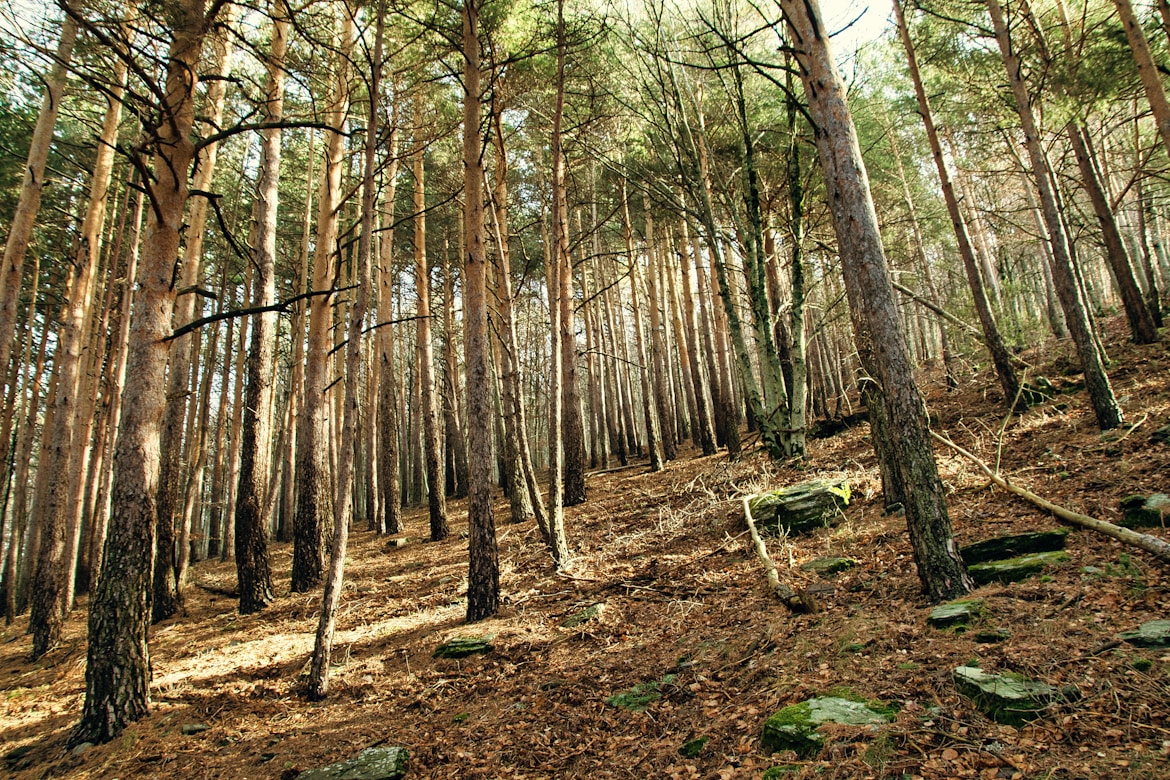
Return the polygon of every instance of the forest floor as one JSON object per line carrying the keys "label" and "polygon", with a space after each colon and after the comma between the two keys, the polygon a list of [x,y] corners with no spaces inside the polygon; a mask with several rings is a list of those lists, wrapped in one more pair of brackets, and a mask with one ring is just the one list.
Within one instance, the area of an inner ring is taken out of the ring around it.
{"label": "forest floor", "polygon": [[[1011,632],[1001,644],[978,644],[973,635],[929,628],[902,516],[884,516],[875,462],[864,424],[810,443],[808,464],[800,468],[774,466],[755,454],[737,462],[685,452],[661,473],[647,473],[644,463],[588,477],[589,501],[566,512],[575,558],[571,576],[555,575],[536,528],[503,523],[498,527],[504,603],[496,618],[464,625],[467,556],[464,504],[448,503],[455,533],[444,543],[427,543],[425,510],[409,512],[405,547],[363,531],[352,536],[329,698],[312,704],[301,696],[320,595],[289,595],[290,546],[271,548],[279,598],[264,614],[240,616],[232,599],[214,591],[234,588],[233,565],[207,561],[194,566],[185,614],[153,629],[153,711],[114,742],[74,755],[65,750],[66,735],[79,716],[84,688],[85,604],[70,618],[63,646],[31,665],[25,618],[0,635],[0,774],[20,778],[293,778],[301,770],[349,758],[370,745],[400,745],[410,749],[411,778],[760,778],[769,767],[789,766],[793,777],[1170,778],[1170,650],[1142,650],[1116,641],[1117,633],[1170,614],[1170,570],[1150,555],[1083,529],[1069,534],[1069,561],[1027,581],[978,588],[988,607],[978,627]],[[1122,342],[1119,322],[1110,322],[1111,378],[1125,410],[1126,426],[1103,435],[1095,428],[1084,391],[1057,396],[1005,424],[1001,398],[987,373],[965,378],[959,391],[946,392],[931,373],[921,380],[938,427],[1025,487],[1069,508],[1116,522],[1123,496],[1170,491],[1170,445],[1150,435],[1170,422],[1170,338],[1144,348]],[[742,520],[742,495],[824,476],[846,477],[854,491],[841,523],[804,537],[769,543],[783,579],[795,587],[829,584],[816,614],[792,615],[770,594]],[[821,754],[811,759],[761,752],[761,726],[769,714],[812,695],[843,690],[898,706],[897,720],[877,731],[842,726]],[[992,486],[971,462],[938,449],[957,541],[1060,527],[1051,516]],[[992,722],[955,690],[951,671],[968,663],[1080,688],[1080,699],[1052,705],[1036,722],[1017,728]],[[1058,386],[1075,381],[1067,344],[1024,355]],[[491,636],[494,651],[460,660],[434,659],[435,648],[450,638]],[[826,554],[850,556],[860,563],[826,584],[799,564]],[[608,705],[608,696],[650,682],[662,696],[638,713]],[[604,604],[600,617],[570,629],[561,622],[590,605]],[[695,758],[679,752],[685,743],[708,738]],[[500,498],[496,518],[508,517]]]}

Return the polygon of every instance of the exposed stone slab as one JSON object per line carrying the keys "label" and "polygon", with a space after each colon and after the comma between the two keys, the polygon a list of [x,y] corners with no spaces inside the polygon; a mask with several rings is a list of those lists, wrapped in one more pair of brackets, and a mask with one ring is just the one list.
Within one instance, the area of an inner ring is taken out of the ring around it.
{"label": "exposed stone slab", "polygon": [[484,654],[492,652],[494,648],[489,637],[480,638],[455,638],[441,645],[434,651],[433,656],[437,658],[459,659],[478,654]]}
{"label": "exposed stone slab", "polygon": [[1124,632],[1118,635],[1121,640],[1138,647],[1153,648],[1161,648],[1170,647],[1170,620],[1163,619],[1146,622],[1136,629]]}
{"label": "exposed stone slab", "polygon": [[800,565],[802,570],[815,572],[824,579],[829,579],[838,573],[848,570],[856,566],[858,562],[853,559],[845,557],[820,557]]}
{"label": "exposed stone slab", "polygon": [[826,737],[817,730],[825,723],[834,723],[852,725],[879,725],[893,721],[893,712],[876,708],[866,703],[837,697],[820,697],[810,699],[781,709],[765,721],[761,739],[761,746],[765,752],[795,751],[799,755],[806,758],[816,755],[825,744]]}
{"label": "exposed stone slab", "polygon": [[297,775],[297,780],[399,780],[406,776],[408,768],[408,751],[401,747],[366,748],[352,759],[323,767],[308,770]]}
{"label": "exposed stone slab", "polygon": [[1043,682],[1032,680],[1016,673],[1006,672],[995,674],[987,672],[977,667],[962,666],[955,669],[953,675],[956,686],[962,694],[971,699],[982,712],[998,722],[1008,725],[1018,726],[1041,717],[1043,709],[1055,701],[1079,698],[1079,692],[1073,685],[1060,689]]}
{"label": "exposed stone slab", "polygon": [[1161,528],[1170,526],[1170,496],[1163,494],[1156,494],[1148,496],[1134,495],[1124,498],[1120,504],[1123,514],[1120,525],[1129,529],[1142,528]]}
{"label": "exposed stone slab", "polygon": [[574,628],[599,618],[602,614],[605,607],[604,603],[595,603],[571,615],[561,622],[561,626],[565,628]]}
{"label": "exposed stone slab", "polygon": [[750,500],[749,505],[754,520],[761,529],[794,534],[806,533],[831,524],[832,520],[840,514],[840,510],[849,503],[851,491],[847,482],[843,480],[830,481],[815,480],[759,494]]}
{"label": "exposed stone slab", "polygon": [[936,628],[950,628],[968,624],[980,616],[985,606],[984,599],[966,599],[951,602],[937,606],[931,610],[926,621],[929,625]]}
{"label": "exposed stone slab", "polygon": [[969,573],[975,583],[981,585],[997,582],[1004,584],[1021,580],[1039,573],[1046,568],[1068,560],[1069,556],[1064,551],[1054,551],[1029,554],[1010,559],[977,564],[968,567]]}
{"label": "exposed stone slab", "polygon": [[960,551],[962,558],[968,566],[985,562],[1002,560],[1027,554],[1060,550],[1065,548],[1067,539],[1068,529],[1057,530],[996,537],[964,546]]}

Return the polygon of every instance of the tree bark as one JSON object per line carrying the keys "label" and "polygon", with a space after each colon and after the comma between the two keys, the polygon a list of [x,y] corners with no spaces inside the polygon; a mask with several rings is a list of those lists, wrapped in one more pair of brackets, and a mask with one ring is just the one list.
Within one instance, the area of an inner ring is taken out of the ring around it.
{"label": "tree bark", "polygon": [[116,737],[130,723],[146,715],[149,707],[150,657],[147,636],[150,619],[151,572],[157,521],[156,501],[159,470],[158,436],[165,405],[165,378],[175,292],[173,284],[175,258],[179,256],[180,233],[194,148],[190,137],[194,122],[194,89],[203,40],[210,23],[202,0],[185,0],[167,11],[166,18],[173,32],[164,91],[166,120],[159,124],[152,145],[155,153],[154,182],[147,185],[152,205],[147,224],[139,276],[139,288],[131,325],[127,372],[135,380],[127,385],[123,398],[123,412],[114,462],[111,519],[100,576],[92,599],[89,613],[85,700],[81,722],[69,737],[69,744],[104,743]]}
{"label": "tree bark", "polygon": [[910,540],[923,589],[933,601],[944,600],[967,592],[973,587],[954,544],[941,481],[931,446],[925,403],[913,379],[913,368],[900,324],[866,172],[858,144],[857,133],[846,100],[844,83],[838,73],[816,1],[781,0],[800,68],[829,199],[856,336],[862,351],[870,350],[889,424],[898,434],[888,455],[903,484],[915,488],[904,497]]}
{"label": "tree bark", "polygon": [[1036,126],[1027,87],[1022,79],[1020,61],[1013,47],[1000,0],[987,0],[1003,62],[1005,66],[1025,138],[1025,146],[1029,159],[1052,249],[1054,282],[1084,373],[1086,387],[1099,427],[1103,430],[1120,426],[1122,417],[1099,351],[1077,279],[1065,224],[1057,202],[1056,184],[1052,178]]}
{"label": "tree bark", "polygon": [[[420,414],[422,422],[424,459],[425,458],[431,541],[440,541],[449,535],[445,495],[445,480],[435,392],[435,380],[431,322],[430,273],[426,247],[426,212],[424,166],[424,147],[420,138],[415,137],[416,150],[413,155],[414,253],[414,270],[417,306],[416,331],[416,348],[422,404]],[[415,95],[415,127],[421,129],[425,124],[421,93]]]}
{"label": "tree bark", "polygon": [[349,61],[355,40],[354,21],[348,8],[343,8],[341,14],[340,45],[335,63],[336,78],[330,103],[325,116],[328,137],[318,198],[317,231],[312,270],[312,291],[319,293],[310,299],[304,399],[298,419],[296,468],[298,492],[294,529],[294,553],[291,586],[293,592],[306,592],[319,585],[325,566],[325,537],[333,511],[334,496],[329,484],[328,387],[335,280],[332,267],[338,230],[342,167],[345,148],[344,126],[349,106]]}
{"label": "tree bark", "polygon": [[[361,338],[371,293],[375,192],[375,170],[378,123],[378,93],[382,64],[385,0],[380,0],[377,6],[376,32],[369,85],[370,93],[365,142],[362,190],[361,231],[358,250],[358,291],[351,311],[346,348],[346,365],[345,398],[337,478],[339,492],[336,508],[333,540],[307,687],[309,698],[316,700],[324,698],[328,691],[331,654],[337,614],[342,589],[354,487],[355,448],[351,444],[357,440],[359,375],[361,366]],[[344,13],[351,20],[356,11],[347,1]]]}
{"label": "tree bark", "polygon": [[982,330],[983,341],[991,357],[1005,397],[1005,404],[1021,412],[1026,405],[1026,401],[1020,391],[1020,383],[1001,335],[979,271],[974,251],[945,160],[940,139],[919,70],[916,55],[905,19],[901,0],[892,0],[900,34],[914,86],[922,119],[939,179],[945,202]]}
{"label": "tree bark", "polygon": [[486,255],[484,235],[483,191],[484,173],[482,156],[479,18],[480,0],[468,0],[463,4],[462,37],[464,62],[463,150],[464,178],[464,230],[466,242],[463,273],[464,287],[464,341],[469,420],[483,421],[469,427],[468,448],[469,465],[468,484],[469,560],[466,621],[475,622],[494,615],[500,606],[498,549],[491,500],[492,445],[489,424],[491,413],[486,288]]}
{"label": "tree bark", "polygon": [[[247,387],[241,436],[241,461],[235,511],[235,551],[241,614],[255,613],[266,607],[274,598],[268,548],[271,506],[268,500],[272,453],[273,387],[275,367],[276,312],[268,312],[254,316],[247,365]],[[270,306],[275,302],[275,276],[281,142],[280,128],[269,128],[261,131],[260,169],[256,189],[256,211],[255,242],[253,247],[254,285],[253,305]],[[292,13],[286,0],[273,0],[271,41],[266,63],[265,122],[276,123],[283,119],[285,64]]]}

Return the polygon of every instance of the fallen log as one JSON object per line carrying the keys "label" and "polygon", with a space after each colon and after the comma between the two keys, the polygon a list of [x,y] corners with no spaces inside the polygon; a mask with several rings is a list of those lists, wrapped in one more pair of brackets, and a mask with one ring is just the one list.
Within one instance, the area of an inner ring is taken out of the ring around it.
{"label": "fallen log", "polygon": [[793,613],[814,613],[818,608],[815,599],[805,591],[795,591],[790,587],[780,581],[777,568],[767,551],[765,544],[757,528],[750,506],[750,496],[742,498],[745,517],[751,536],[756,554],[765,568],[766,577],[771,590]]}
{"label": "fallen log", "polygon": [[1092,530],[1148,552],[1165,562],[1170,563],[1170,544],[1152,535],[1144,534],[1098,519],[1071,510],[1051,502],[1021,487],[1014,485],[993,471],[978,457],[947,438],[931,430],[931,435],[941,443],[975,463],[993,483],[1049,512],[1059,519],[1070,524]]}

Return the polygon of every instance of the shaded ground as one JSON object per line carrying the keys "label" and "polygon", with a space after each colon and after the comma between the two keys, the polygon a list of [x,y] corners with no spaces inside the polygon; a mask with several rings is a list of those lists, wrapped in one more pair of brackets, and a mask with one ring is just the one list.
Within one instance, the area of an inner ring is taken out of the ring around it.
{"label": "shaded ground", "polygon": [[[352,540],[330,698],[309,704],[298,693],[311,645],[319,596],[284,595],[263,615],[239,616],[233,600],[208,590],[234,586],[233,566],[207,562],[195,566],[186,614],[154,629],[154,711],[114,742],[71,757],[62,746],[81,706],[84,678],[84,609],[68,623],[65,646],[30,665],[26,619],[6,629],[0,640],[0,750],[10,755],[0,769],[20,778],[292,778],[300,770],[347,758],[372,744],[408,746],[415,778],[759,778],[769,766],[791,766],[799,777],[1170,777],[1170,650],[1140,650],[1114,641],[1118,632],[1169,614],[1170,572],[1150,555],[1082,530],[1069,534],[1070,562],[1022,583],[981,587],[988,609],[979,628],[1008,629],[1011,637],[998,645],[928,628],[902,517],[884,517],[876,469],[864,425],[811,445],[809,465],[800,470],[778,468],[756,457],[738,463],[686,455],[655,475],[642,465],[589,477],[589,502],[566,513],[577,560],[572,576],[554,576],[535,528],[499,527],[505,605],[496,619],[463,626],[467,542],[458,535],[463,505],[451,504],[455,538],[440,544],[425,543],[426,516],[408,515],[408,546],[388,550],[385,539],[358,532]],[[1057,396],[1006,426],[989,376],[968,379],[960,393],[946,394],[928,377],[929,406],[943,430],[1024,486],[1070,508],[1116,522],[1122,496],[1170,491],[1170,444],[1150,442],[1153,431],[1170,423],[1170,347],[1137,347],[1112,339],[1112,379],[1126,409],[1126,428],[1103,435],[1094,429],[1083,392]],[[800,588],[821,582],[798,565],[824,554],[852,556],[861,565],[837,576],[816,615],[790,615],[767,591],[762,570],[746,540],[740,496],[825,474],[847,476],[855,498],[838,527],[770,547],[783,579]],[[901,706],[896,723],[876,734],[848,727],[814,760],[760,753],[762,720],[782,706],[840,688]],[[990,722],[953,689],[951,669],[975,660],[987,670],[1015,670],[1056,685],[1076,684],[1083,698],[1053,707],[1035,724],[1018,729]],[[961,544],[1005,533],[1058,527],[1053,518],[992,487],[969,462],[939,451],[957,538]],[[458,661],[433,659],[433,650],[449,637],[494,636],[495,652]],[[636,684],[658,681],[662,696],[640,714],[608,706],[605,699]],[[1057,386],[1073,382],[1066,348],[1031,358]],[[272,550],[278,592],[288,594],[289,546]],[[569,630],[564,619],[597,602],[606,605],[600,617]],[[697,758],[680,754],[684,742],[708,737]],[[189,723],[210,727],[184,736]]]}

